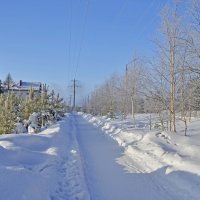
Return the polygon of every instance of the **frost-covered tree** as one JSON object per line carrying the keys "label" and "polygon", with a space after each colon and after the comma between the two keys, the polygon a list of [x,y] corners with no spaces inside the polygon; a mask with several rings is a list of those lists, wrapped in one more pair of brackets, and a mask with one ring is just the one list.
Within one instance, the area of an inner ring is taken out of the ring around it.
{"label": "frost-covered tree", "polygon": [[143,101],[144,103],[143,96],[144,88],[145,84],[144,80],[146,80],[146,75],[147,77],[146,71],[147,71],[144,66],[143,61],[138,57],[134,57],[129,67],[127,67],[125,77],[125,86],[126,90],[127,102],[128,113],[131,113],[133,119],[135,114],[135,113],[142,112],[144,112]]}
{"label": "frost-covered tree", "polygon": [[113,117],[114,113],[115,112],[119,111],[118,103],[120,100],[120,87],[120,77],[116,75],[112,75],[110,79],[108,79],[105,83],[98,87],[96,89],[92,94],[90,98],[87,103],[90,108],[91,112],[96,113],[94,114],[108,115],[111,117]]}
{"label": "frost-covered tree", "polygon": [[116,114],[120,115],[124,118],[130,113],[134,118],[134,113],[140,112],[144,112],[144,102],[142,92],[144,83],[143,81],[146,74],[142,61],[138,58],[137,64],[136,62],[135,65],[131,66],[127,69],[125,74],[121,76],[115,74],[110,77],[107,81],[95,89],[95,91],[91,94],[90,98],[83,101],[83,109],[87,106],[91,112],[95,114],[108,115],[112,117]]}
{"label": "frost-covered tree", "polygon": [[5,79],[4,84],[5,86],[6,84],[8,91],[13,83],[13,80],[11,75],[9,72]]}
{"label": "frost-covered tree", "polygon": [[182,21],[183,21],[179,13],[179,4],[177,1],[173,7],[166,6],[162,13],[162,28],[161,32],[162,36],[162,40],[160,42],[156,42],[159,49],[162,66],[161,64],[160,66],[162,73],[160,74],[165,82],[168,81],[168,85],[164,85],[165,88],[169,86],[169,91],[170,101],[169,105],[170,117],[170,130],[174,132],[176,132],[176,106],[177,100],[176,102],[178,88],[177,87],[178,80],[180,75],[180,67],[182,64],[182,55],[184,51],[181,49],[184,49],[183,46],[181,38],[183,38],[184,34],[182,28]]}

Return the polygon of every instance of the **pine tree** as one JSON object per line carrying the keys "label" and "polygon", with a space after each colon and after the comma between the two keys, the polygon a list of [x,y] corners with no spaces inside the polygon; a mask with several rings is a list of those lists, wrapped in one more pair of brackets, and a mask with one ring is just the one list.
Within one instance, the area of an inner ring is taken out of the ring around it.
{"label": "pine tree", "polygon": [[53,97],[53,103],[52,101],[53,105],[53,108],[58,115],[63,116],[64,114],[64,105],[63,98],[60,97],[59,92],[54,99]]}
{"label": "pine tree", "polygon": [[35,94],[33,88],[30,88],[28,98],[27,96],[22,106],[22,113],[23,119],[28,120],[30,115],[34,112],[35,112],[36,103],[35,98]]}
{"label": "pine tree", "polygon": [[0,94],[3,93],[2,86],[2,81],[0,79]]}
{"label": "pine tree", "polygon": [[41,115],[40,123],[43,128],[46,124],[48,120],[47,115],[47,114],[49,110],[49,96],[47,92],[47,91],[46,87],[45,89],[43,89],[40,96],[38,101],[39,103],[39,108]]}
{"label": "pine tree", "polygon": [[1,95],[0,98],[0,130],[0,134],[7,134],[13,132],[14,128],[15,128],[16,117],[17,117],[15,109],[16,109],[15,104],[15,95],[12,93],[8,93],[8,95],[7,96]]}
{"label": "pine tree", "polygon": [[13,82],[13,80],[10,73],[7,74],[9,75],[7,75],[5,80],[4,83],[7,87],[7,88],[9,92],[10,87]]}

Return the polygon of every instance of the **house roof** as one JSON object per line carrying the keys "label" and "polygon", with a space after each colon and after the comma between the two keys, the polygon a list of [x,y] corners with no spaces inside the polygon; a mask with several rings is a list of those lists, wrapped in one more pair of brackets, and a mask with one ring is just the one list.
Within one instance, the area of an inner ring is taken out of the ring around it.
{"label": "house roof", "polygon": [[[29,88],[31,88],[36,91],[39,91],[41,88],[41,83],[39,82],[31,82],[19,81],[15,83],[14,83],[10,86],[10,90],[21,91],[27,91],[31,89]],[[6,85],[2,85],[4,89],[6,89]]]}
{"label": "house roof", "polygon": [[17,89],[24,90],[30,90],[28,89],[33,88],[35,90],[40,90],[41,87],[41,83],[39,82],[25,82],[21,81],[21,85],[20,86],[20,81],[17,86],[19,88]]}

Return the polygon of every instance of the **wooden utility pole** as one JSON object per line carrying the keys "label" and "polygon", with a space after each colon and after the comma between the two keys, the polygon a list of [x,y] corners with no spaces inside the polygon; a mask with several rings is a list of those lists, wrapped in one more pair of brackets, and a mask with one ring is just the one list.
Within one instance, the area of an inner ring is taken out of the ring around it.
{"label": "wooden utility pole", "polygon": [[73,105],[72,110],[75,110],[76,104],[76,88],[78,87],[77,84],[77,80],[75,79],[71,81],[73,81],[73,87],[72,85],[73,89]]}
{"label": "wooden utility pole", "polygon": [[74,94],[73,99],[73,111],[75,107],[76,91],[76,80],[74,78],[73,83],[73,89],[74,87],[73,92],[73,96]]}

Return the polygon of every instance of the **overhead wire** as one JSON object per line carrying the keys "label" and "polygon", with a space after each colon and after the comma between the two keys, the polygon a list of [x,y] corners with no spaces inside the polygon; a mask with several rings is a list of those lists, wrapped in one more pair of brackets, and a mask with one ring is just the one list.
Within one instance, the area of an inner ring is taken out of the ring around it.
{"label": "overhead wire", "polygon": [[85,32],[87,21],[88,12],[89,8],[89,2],[91,1],[87,0],[86,5],[85,11],[83,19],[83,23],[81,33],[80,45],[78,51],[77,56],[77,60],[75,68],[75,73],[74,78],[76,79],[77,74],[80,62],[81,55],[83,43],[85,38],[84,35],[85,37]]}
{"label": "overhead wire", "polygon": [[[150,22],[145,25],[147,26],[143,26],[142,31],[139,32],[142,32],[135,37],[135,41],[140,41],[143,35],[153,23],[157,20],[157,16],[155,16],[150,20],[148,21]],[[161,8],[163,8],[168,4],[170,0],[167,0],[164,4],[164,6],[159,0],[159,3],[155,0],[151,6],[149,8],[150,10],[152,6],[156,3],[157,7],[156,5],[156,11],[158,8],[159,12],[163,9]],[[147,10],[146,13],[148,13]],[[142,21],[139,22],[142,23]],[[147,14],[146,15],[147,17]]]}
{"label": "overhead wire", "polygon": [[68,18],[69,16],[68,27],[68,34],[69,32],[68,39],[68,53],[67,51],[68,55],[68,68],[67,66],[68,72],[68,82],[70,78],[71,68],[72,59],[71,56],[71,51],[72,35],[72,1],[70,0],[69,3],[69,11]]}
{"label": "overhead wire", "polygon": [[[78,49],[76,55],[76,51],[74,54],[75,55],[74,58],[75,61],[72,60],[72,22],[72,0],[70,0],[71,6],[70,4],[69,23],[69,64],[71,68],[71,65],[74,70],[74,78],[78,77],[77,76],[78,71],[80,63],[81,54],[84,41],[85,37],[85,31],[87,22],[87,18],[89,7],[89,0],[86,2],[86,6],[85,11],[83,18],[83,22],[80,33],[81,33],[80,37],[80,41]],[[159,10],[163,7],[168,3],[168,0],[167,1],[164,6],[160,5],[163,4],[159,2],[159,4],[156,0],[152,0],[150,5],[144,10],[144,14],[139,18],[138,19],[136,23],[139,24],[141,24],[151,10],[151,8],[156,4],[157,6],[155,7],[160,9]],[[147,25],[142,28],[143,32],[148,29],[149,26],[154,22],[156,17],[155,16]],[[140,39],[143,34],[139,34],[137,38],[137,42],[139,38]],[[120,15],[122,14],[122,11],[121,10]]]}
{"label": "overhead wire", "polygon": [[148,4],[148,8],[147,6],[143,12],[143,15],[139,15],[141,16],[137,19],[136,26],[140,25],[143,21],[143,20],[147,18],[148,14],[152,9],[152,8],[156,2],[156,0],[153,0],[153,2],[152,0],[150,4]]}
{"label": "overhead wire", "polygon": [[[87,22],[87,18],[89,7],[89,0],[87,0],[85,5],[85,1],[79,3],[84,3],[83,6],[83,12],[78,12],[82,15],[76,15],[75,17],[75,13],[77,13],[77,11],[73,0],[69,0],[68,9],[68,16],[67,14],[68,21],[67,28],[68,26],[67,35],[67,39],[68,43],[67,46],[68,50],[67,54],[68,60],[68,64],[67,68],[68,72],[68,82],[71,82],[72,78],[75,83],[76,79],[80,62],[81,53],[83,45],[85,32]],[[71,96],[70,94],[70,98],[71,100]],[[76,6],[78,5],[79,6],[77,3]]]}
{"label": "overhead wire", "polygon": [[[138,17],[134,24],[135,24],[136,27],[142,24],[145,24],[145,26],[143,25],[141,29],[140,30],[140,34],[138,33],[134,39],[136,41],[140,41],[143,35],[148,29],[155,21],[157,18],[157,16],[156,16],[149,20],[150,19],[148,19],[148,23],[143,23],[144,19],[146,21],[147,17],[148,18],[148,14],[151,12],[152,8],[154,8],[160,12],[166,5],[170,3],[170,0],[166,0],[166,2],[164,2],[164,4],[160,1],[157,2],[157,0],[152,0],[150,4],[146,4],[146,5],[143,10],[143,15],[140,15],[140,17]],[[121,9],[120,15],[121,17],[124,11],[125,13],[125,10],[123,9]],[[131,52],[131,56],[129,57],[132,57],[132,53],[135,51]],[[126,1],[127,4],[128,1]],[[126,4],[125,3],[125,2],[122,3]]]}
{"label": "overhead wire", "polygon": [[[148,18],[148,23],[146,23],[145,27],[143,24],[141,31],[140,29],[140,34],[138,34],[138,35],[135,39],[137,42],[139,38],[140,39],[141,37],[146,31],[149,27],[149,26],[153,24],[153,23],[157,17],[158,16],[154,17],[154,18],[150,20]],[[156,0],[154,0],[150,7],[148,7],[148,11],[147,9],[144,16],[143,14],[143,18],[142,16],[138,22],[138,25],[142,24],[145,18],[146,19],[148,16],[148,14],[151,9],[154,5],[154,4],[158,5],[156,7],[157,10],[159,7],[159,11],[160,9],[161,3],[160,2],[158,3],[157,4]]]}
{"label": "overhead wire", "polygon": [[[144,20],[146,20],[148,17],[148,15],[151,11],[154,6],[155,6],[157,10],[158,9],[160,10],[162,6],[161,5],[161,1],[157,2],[157,0],[152,0],[151,3],[147,4],[146,5],[143,10],[143,14],[134,21],[135,27],[136,27],[142,24]],[[143,23],[146,24],[145,26],[143,25],[141,30],[140,28],[140,32],[142,32],[135,37],[135,41],[138,41],[139,38],[140,40],[143,34],[148,28],[155,20],[155,19],[151,20],[150,19],[150,23]],[[126,11],[123,9],[121,9],[120,16]],[[126,5],[128,2],[129,1],[126,1]],[[124,5],[125,7],[125,3],[124,1]]]}
{"label": "overhead wire", "polygon": [[113,24],[116,25],[118,21],[119,17],[120,19],[124,13],[124,11],[128,3],[128,0],[124,0],[120,5],[119,7],[120,7],[118,11],[116,16],[114,17]]}

